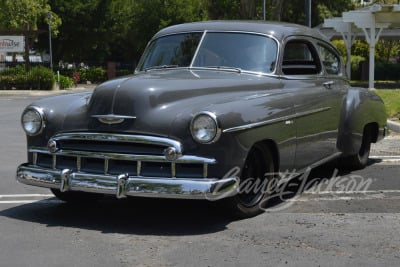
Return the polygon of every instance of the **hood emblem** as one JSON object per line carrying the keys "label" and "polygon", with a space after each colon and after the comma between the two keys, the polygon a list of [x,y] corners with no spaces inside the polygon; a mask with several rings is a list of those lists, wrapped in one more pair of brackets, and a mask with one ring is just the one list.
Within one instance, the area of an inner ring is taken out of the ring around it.
{"label": "hood emblem", "polygon": [[90,117],[98,119],[99,122],[110,125],[113,124],[118,124],[123,122],[127,119],[136,119],[136,116],[129,116],[112,114],[109,114],[105,115],[93,115]]}

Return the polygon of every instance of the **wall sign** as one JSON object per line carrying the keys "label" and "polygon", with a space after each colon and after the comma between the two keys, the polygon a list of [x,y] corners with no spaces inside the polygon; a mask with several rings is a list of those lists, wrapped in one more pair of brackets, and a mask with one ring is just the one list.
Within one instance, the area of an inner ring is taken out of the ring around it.
{"label": "wall sign", "polygon": [[3,52],[24,52],[25,48],[24,36],[0,36],[0,53]]}

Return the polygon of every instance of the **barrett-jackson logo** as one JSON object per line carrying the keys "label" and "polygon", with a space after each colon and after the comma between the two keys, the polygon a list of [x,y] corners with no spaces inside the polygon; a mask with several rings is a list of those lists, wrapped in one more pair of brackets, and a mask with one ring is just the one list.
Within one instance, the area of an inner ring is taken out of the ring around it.
{"label": "barrett-jackson logo", "polygon": [[10,39],[0,39],[0,49],[11,48],[19,47],[20,44],[21,43]]}

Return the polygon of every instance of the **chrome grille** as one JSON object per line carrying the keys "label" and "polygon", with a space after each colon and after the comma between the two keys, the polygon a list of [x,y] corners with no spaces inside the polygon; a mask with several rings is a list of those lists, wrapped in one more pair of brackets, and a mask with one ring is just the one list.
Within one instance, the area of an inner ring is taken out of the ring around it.
{"label": "chrome grille", "polygon": [[98,152],[121,153],[129,154],[148,155],[163,155],[165,147],[158,145],[146,144],[123,142],[107,141],[97,140],[99,141],[89,140],[84,141],[80,140],[59,140],[59,148],[63,150],[70,150],[83,151]]}
{"label": "chrome grille", "polygon": [[[134,135],[122,135],[98,133],[69,133],[55,136],[51,139],[57,142],[57,151],[53,153],[42,147],[29,147],[29,153],[32,153],[32,164],[45,168],[57,170],[69,169],[76,172],[112,175],[116,175],[128,173],[129,176],[146,177],[189,178],[207,178],[208,172],[208,165],[216,163],[214,159],[200,157],[188,155],[182,155],[182,149],[180,143],[170,139],[154,137]],[[172,147],[180,154],[176,161],[167,161],[162,152],[169,147]]]}

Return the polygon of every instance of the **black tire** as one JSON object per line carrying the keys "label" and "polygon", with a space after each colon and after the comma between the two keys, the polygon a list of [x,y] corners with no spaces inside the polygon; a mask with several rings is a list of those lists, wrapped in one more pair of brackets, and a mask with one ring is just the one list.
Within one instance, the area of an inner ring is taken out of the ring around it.
{"label": "black tire", "polygon": [[59,199],[65,202],[73,204],[81,204],[93,202],[98,200],[101,197],[99,195],[91,193],[81,192],[72,191],[62,192],[60,190],[56,189],[50,189],[53,194]]}
{"label": "black tire", "polygon": [[258,181],[259,185],[266,184],[269,179],[274,178],[275,169],[273,157],[270,151],[266,145],[262,143],[258,143],[251,149],[247,157],[241,174],[240,185],[240,192],[236,195],[230,198],[223,200],[223,208],[229,207],[229,211],[234,217],[243,218],[247,218],[255,216],[263,212],[263,208],[271,192],[267,192],[267,186],[260,186],[259,190],[251,190],[250,192],[246,192],[246,185],[254,184],[254,181]]}
{"label": "black tire", "polygon": [[365,131],[363,135],[362,143],[359,152],[356,154],[345,158],[345,165],[349,168],[357,170],[358,169],[362,169],[366,167],[367,166],[370,153],[371,143],[371,135],[370,131]]}

